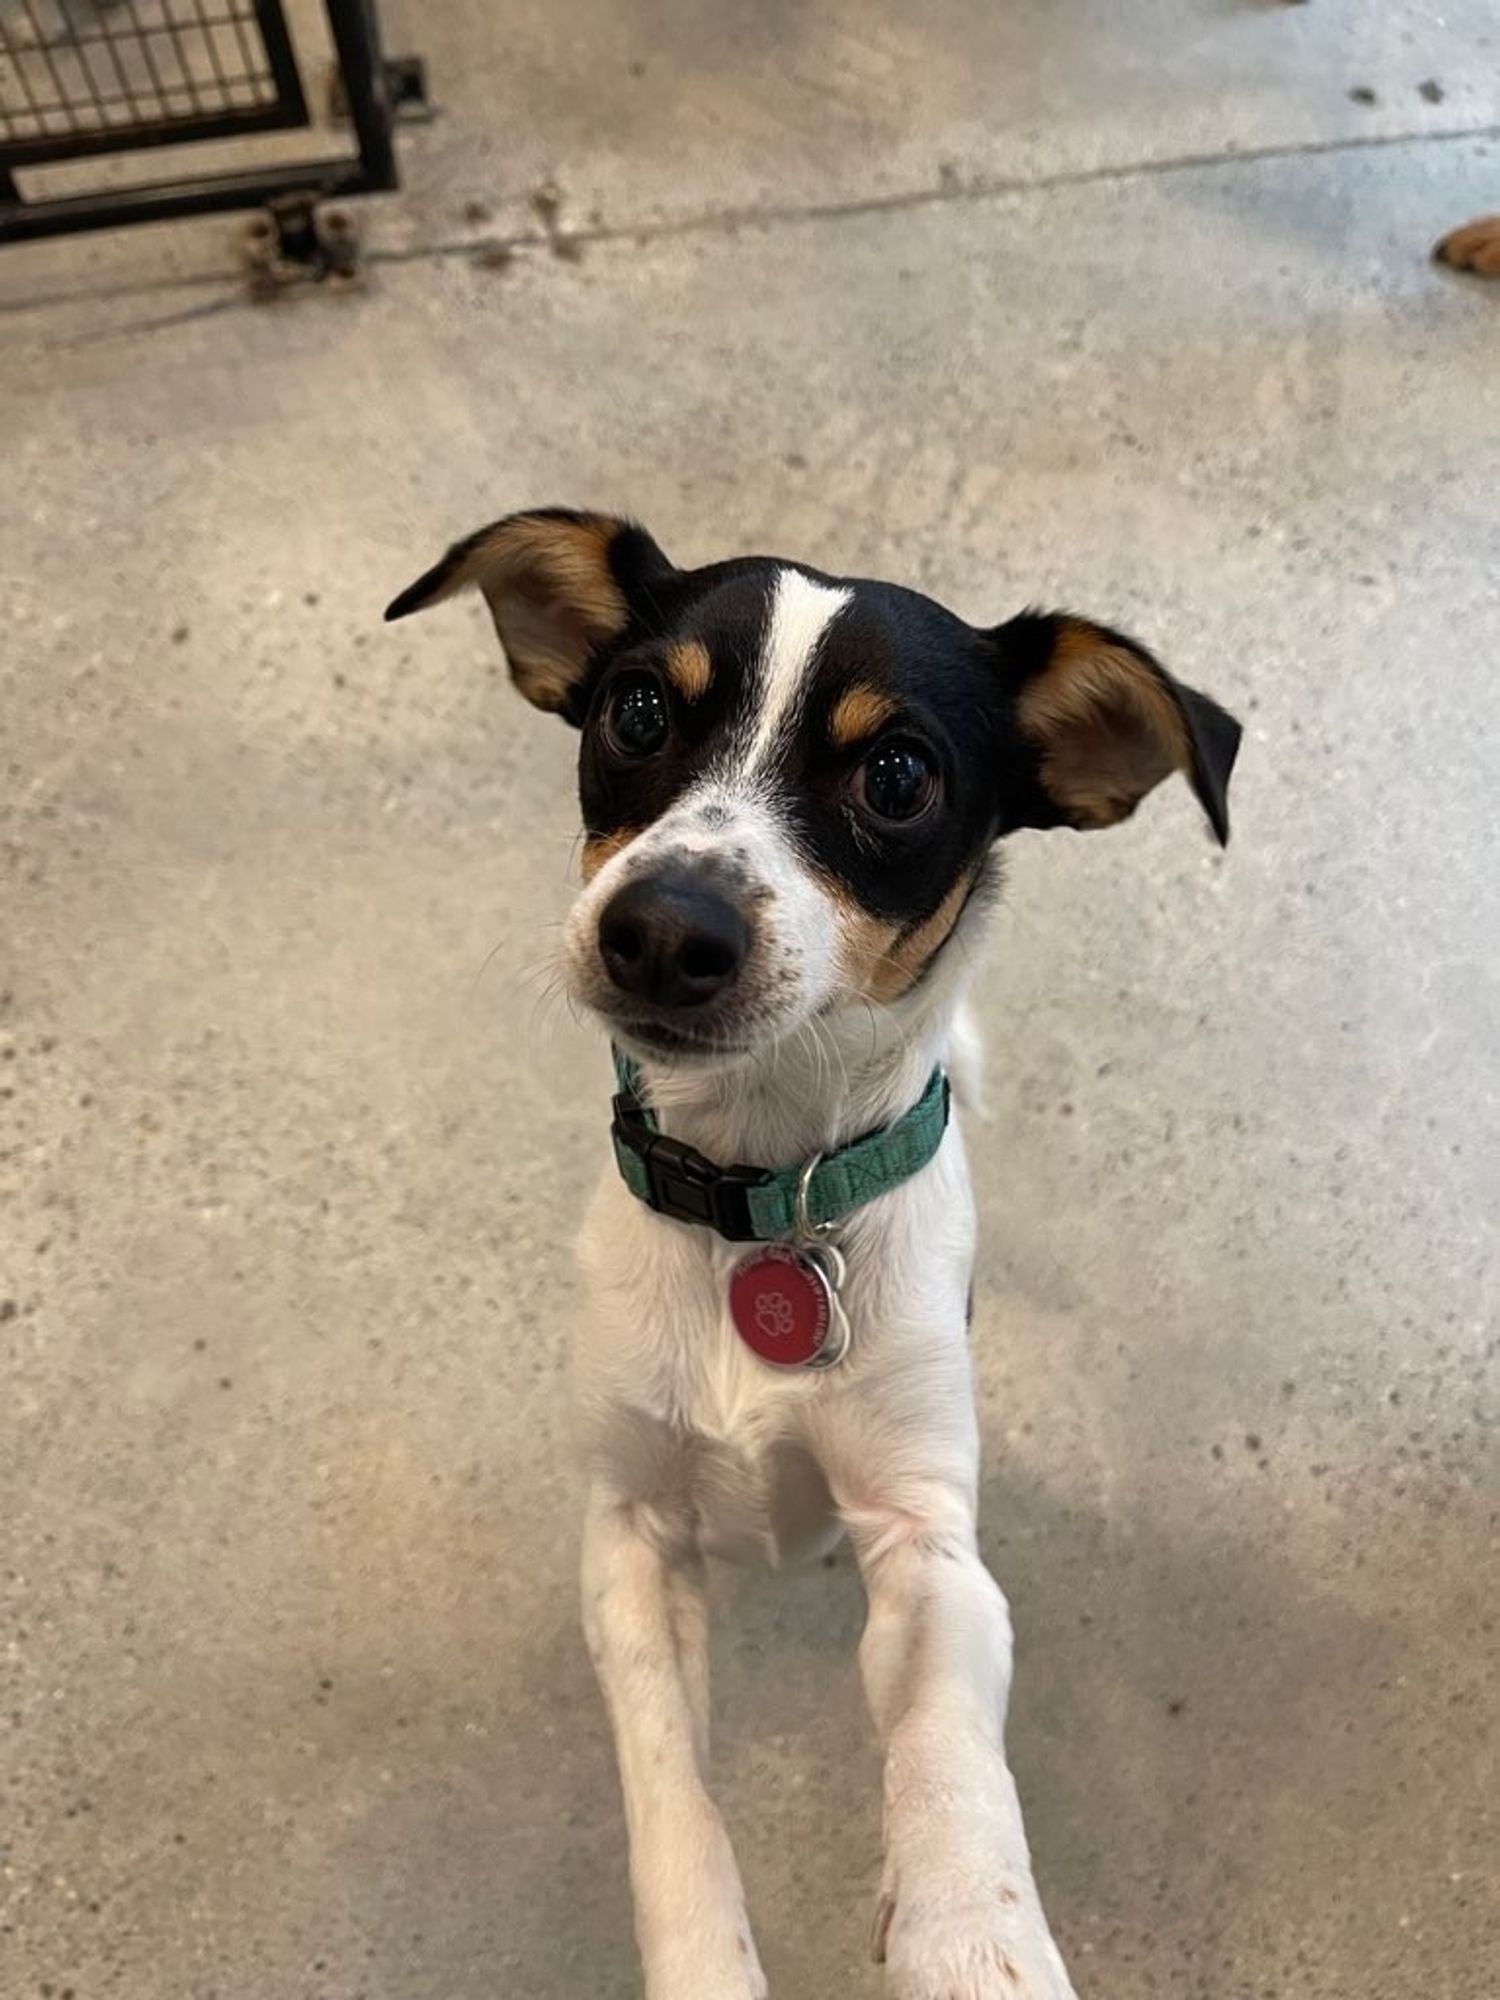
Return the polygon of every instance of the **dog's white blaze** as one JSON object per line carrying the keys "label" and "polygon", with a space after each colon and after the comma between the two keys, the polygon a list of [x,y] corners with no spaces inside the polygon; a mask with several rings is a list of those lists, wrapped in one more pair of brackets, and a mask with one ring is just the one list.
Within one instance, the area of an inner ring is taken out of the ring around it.
{"label": "dog's white blaze", "polygon": [[852,591],[820,584],[795,568],[783,567],[777,573],[768,632],[762,658],[759,697],[751,735],[744,753],[744,771],[751,775],[764,764],[797,718],[820,642],[833,620],[852,598]]}

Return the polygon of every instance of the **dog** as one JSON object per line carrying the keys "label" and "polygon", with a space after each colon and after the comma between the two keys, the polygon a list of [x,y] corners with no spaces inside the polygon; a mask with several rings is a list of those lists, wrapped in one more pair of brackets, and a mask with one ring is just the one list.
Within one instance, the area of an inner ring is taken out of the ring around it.
{"label": "dog", "polygon": [[1003,1737],[1012,1655],[1008,1606],[976,1550],[978,1436],[967,1347],[974,1217],[963,1143],[947,1094],[972,1066],[964,994],[976,944],[996,903],[1003,841],[1017,829],[1114,825],[1174,770],[1183,773],[1221,843],[1240,725],[1123,634],[1074,615],[1028,612],[980,629],[914,591],[757,556],[679,570],[641,526],[601,515],[553,508],[510,516],[462,541],[388,608],[397,619],[471,586],[483,592],[519,692],[579,731],[583,886],[565,926],[562,971],[570,997],[604,1024],[616,1048],[613,1152],[581,1237],[587,1304],[576,1358],[582,1444],[590,1483],[581,1570],[584,1628],[616,1738],[647,2000],[765,2000],[734,1854],[709,1791],[705,1557],[813,1554],[848,1536],[869,1598],[859,1665],[884,1752],[884,1871],[873,1937],[894,2000],[1060,2000],[1074,1992],[1040,1904]]}

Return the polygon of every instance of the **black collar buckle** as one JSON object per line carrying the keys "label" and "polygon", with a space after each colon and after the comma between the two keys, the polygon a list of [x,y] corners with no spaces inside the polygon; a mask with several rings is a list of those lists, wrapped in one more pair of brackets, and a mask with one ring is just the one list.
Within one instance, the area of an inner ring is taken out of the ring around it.
{"label": "black collar buckle", "polygon": [[766,1170],[742,1166],[720,1167],[696,1149],[658,1130],[645,1108],[633,1093],[621,1093],[614,1098],[612,1134],[618,1154],[622,1150],[639,1167],[639,1174],[625,1173],[633,1189],[653,1210],[677,1221],[709,1226],[731,1241],[758,1241],[758,1234],[750,1211],[749,1191],[775,1178]]}

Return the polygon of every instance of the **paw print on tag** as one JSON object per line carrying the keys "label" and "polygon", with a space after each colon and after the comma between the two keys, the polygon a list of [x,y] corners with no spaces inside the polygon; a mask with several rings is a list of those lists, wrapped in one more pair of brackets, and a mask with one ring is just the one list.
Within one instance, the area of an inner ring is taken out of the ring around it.
{"label": "paw print on tag", "polygon": [[731,1277],[728,1302],[734,1326],[743,1342],[763,1360],[781,1368],[801,1368],[813,1364],[825,1349],[833,1314],[833,1295],[824,1271],[795,1245],[777,1243],[753,1251],[743,1258]]}
{"label": "paw print on tag", "polygon": [[777,1290],[764,1290],[758,1296],[755,1309],[756,1324],[767,1339],[784,1339],[792,1332],[794,1323],[794,1309],[791,1301],[784,1292]]}

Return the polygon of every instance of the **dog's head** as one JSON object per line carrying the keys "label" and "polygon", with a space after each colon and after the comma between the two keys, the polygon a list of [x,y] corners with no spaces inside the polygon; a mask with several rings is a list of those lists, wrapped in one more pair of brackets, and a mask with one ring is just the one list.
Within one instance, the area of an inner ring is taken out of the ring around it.
{"label": "dog's head", "polygon": [[965,914],[983,894],[996,841],[1019,827],[1101,828],[1123,819],[1172,770],[1185,774],[1220,842],[1228,838],[1226,791],[1241,731],[1224,709],[1176,681],[1134,640],[1071,615],[1026,612],[993,629],[974,628],[922,595],[890,584],[839,580],[777,560],[749,557],[684,572],[638,526],[602,516],[548,509],[514,516],[470,536],[393,602],[386,615],[397,619],[471,585],[483,591],[519,691],[579,729],[585,884],[569,920],[565,953],[568,987],[628,1045],[685,1062],[747,1054],[844,1005],[918,1008]]}

